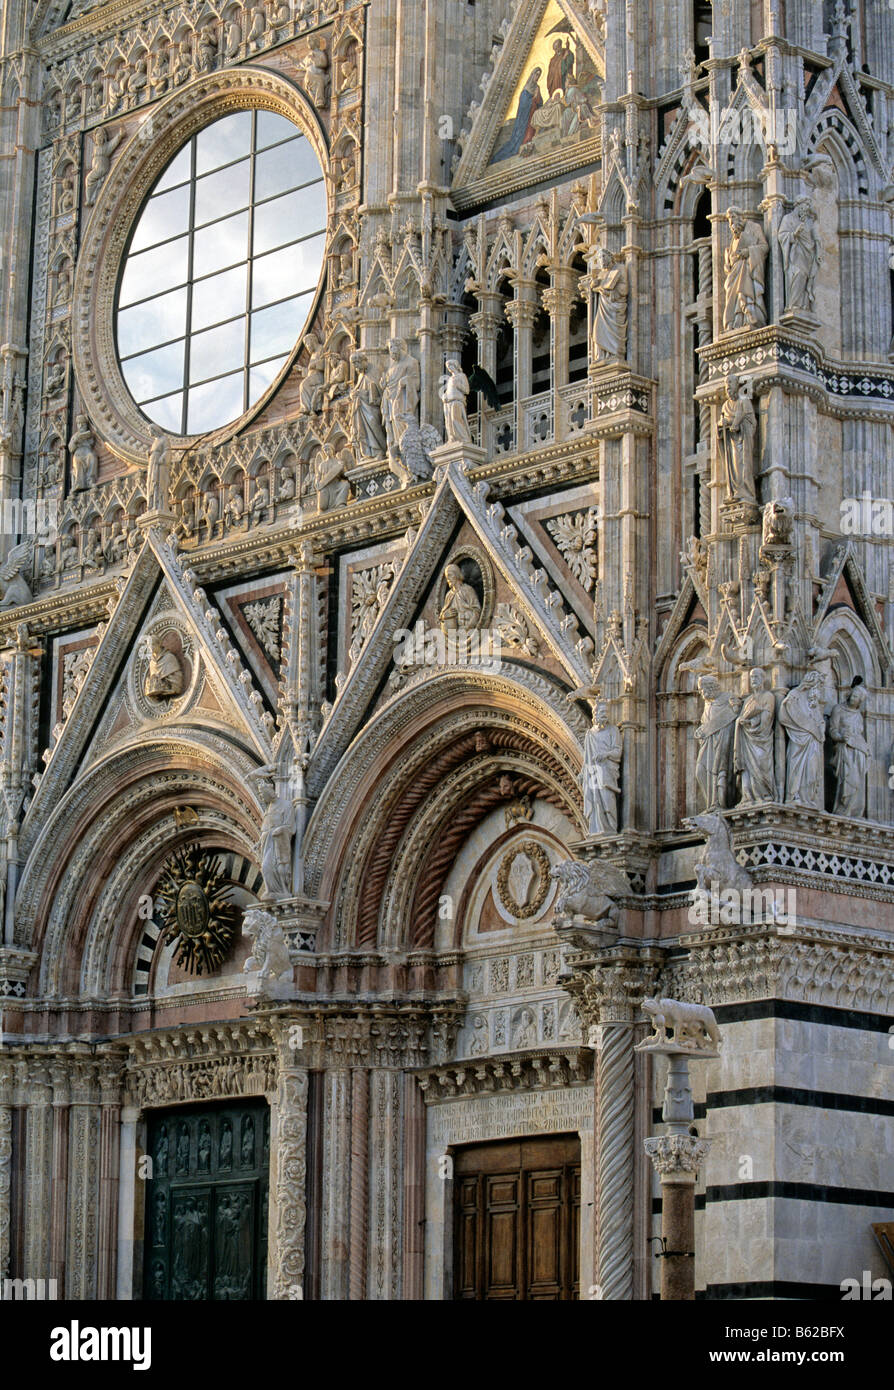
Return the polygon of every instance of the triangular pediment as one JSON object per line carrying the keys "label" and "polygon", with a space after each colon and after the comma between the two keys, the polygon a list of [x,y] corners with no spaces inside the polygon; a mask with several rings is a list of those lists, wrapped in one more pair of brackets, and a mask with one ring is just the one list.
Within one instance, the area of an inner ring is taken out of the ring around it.
{"label": "triangular pediment", "polygon": [[[445,469],[436,493],[394,574],[362,649],[358,651],[329,711],[310,759],[306,778],[310,795],[318,794],[381,694],[395,659],[395,632],[410,632],[425,612],[432,613],[431,601],[444,562],[461,532],[465,539],[458,546],[458,553],[469,552],[469,541],[477,545],[505,598],[495,605],[487,621],[498,630],[503,627],[502,645],[521,660],[547,657],[555,664],[556,678],[577,689],[589,680],[594,648],[592,637],[582,633],[576,615],[565,608],[561,593],[550,584],[549,572],[533,563],[533,553],[499,503],[489,502],[486,483],[473,484],[458,463],[450,463]],[[436,679],[440,669],[436,666],[415,676]]]}
{"label": "triangular pediment", "polygon": [[470,127],[462,136],[462,151],[455,171],[451,194],[457,207],[461,208],[591,163],[601,153],[595,111],[601,101],[605,69],[603,45],[593,25],[567,0],[536,0],[533,4],[518,6],[479,106],[473,109]]}
{"label": "triangular pediment", "polygon": [[[56,731],[23,826],[22,843],[27,854],[39,831],[80,772],[107,749],[134,737],[190,722],[228,724],[263,763],[269,761],[274,721],[244,662],[222,626],[220,614],[163,534],[150,530],[108,621],[84,636],[91,655],[73,698],[63,707],[64,721]],[[154,663],[150,641],[158,639]]]}

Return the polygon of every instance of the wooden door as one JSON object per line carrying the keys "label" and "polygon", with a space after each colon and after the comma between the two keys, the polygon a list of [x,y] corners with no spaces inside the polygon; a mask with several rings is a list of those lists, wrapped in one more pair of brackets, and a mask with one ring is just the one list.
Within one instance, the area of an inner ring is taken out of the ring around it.
{"label": "wooden door", "polygon": [[454,1197],[455,1219],[454,1293],[455,1299],[527,1301],[573,1300],[578,1296],[580,1204],[580,1141],[575,1134],[465,1147],[454,1154]]}

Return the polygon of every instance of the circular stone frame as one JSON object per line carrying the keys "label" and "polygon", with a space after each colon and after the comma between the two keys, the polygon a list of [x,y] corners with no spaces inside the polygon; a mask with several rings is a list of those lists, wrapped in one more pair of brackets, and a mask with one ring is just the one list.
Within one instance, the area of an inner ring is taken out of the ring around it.
{"label": "circular stone frame", "polygon": [[[326,137],[315,111],[300,90],[283,75],[266,69],[241,67],[199,77],[156,105],[113,163],[87,225],[77,263],[72,300],[72,352],[75,377],[86,413],[108,447],[128,464],[144,464],[151,444],[150,422],[140,413],[123,379],[116,347],[115,320],[118,280],[128,241],[143,203],[173,157],[195,133],[218,118],[248,108],[269,110],[290,119],[309,141],[319,161],[327,188],[327,225],[332,216],[332,188]],[[263,409],[292,366],[302,341],[300,337],[280,372],[258,401],[236,420],[200,436],[204,443],[217,444],[232,436]],[[327,259],[324,252],[324,265],[307,322],[312,321],[322,293]],[[173,448],[185,448],[196,437],[169,435]]]}

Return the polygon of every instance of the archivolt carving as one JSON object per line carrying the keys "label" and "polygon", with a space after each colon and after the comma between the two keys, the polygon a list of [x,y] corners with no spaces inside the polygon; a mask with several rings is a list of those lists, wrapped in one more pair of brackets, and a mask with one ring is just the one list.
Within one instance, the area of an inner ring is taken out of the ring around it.
{"label": "archivolt carving", "polygon": [[[255,765],[249,756],[208,730],[170,730],[164,744],[156,740],[137,743],[106,758],[72,787],[36,838],[22,876],[16,908],[16,942],[30,944],[37,924],[47,920],[45,953],[52,955],[51,939],[56,930],[65,932],[70,896],[78,893],[78,875],[87,873],[101,843],[132,819],[137,809],[148,802],[160,808],[166,794],[180,793],[189,802],[197,796],[229,806],[234,823],[242,828],[242,835],[254,837],[261,813],[245,791],[244,775]],[[88,832],[83,831],[72,856],[65,858],[72,837],[85,822],[92,807],[96,817]],[[50,910],[44,906],[50,894],[53,899]],[[59,885],[63,882],[68,885],[64,893]]]}
{"label": "archivolt carving", "polygon": [[[158,104],[152,119],[160,134],[148,143],[138,131],[113,165],[87,226],[76,273],[73,300],[72,348],[77,382],[91,420],[115,453],[130,463],[144,463],[150,442],[147,423],[136,408],[125,385],[118,365],[114,331],[114,299],[120,264],[133,222],[144,198],[175,153],[189,137],[208,122],[231,111],[251,107],[269,109],[294,121],[308,138],[324,169],[329,166],[324,134],[312,107],[293,84],[278,73],[255,67],[213,73],[196,80]],[[215,434],[209,442],[218,442],[232,434],[243,419]],[[252,410],[256,415],[265,405],[269,391]]]}
{"label": "archivolt carving", "polygon": [[[130,842],[119,857],[114,872],[105,883],[89,922],[82,958],[80,991],[90,997],[105,997],[110,991],[127,989],[133,965],[134,937],[139,939],[147,924],[136,913],[139,891],[146,891],[150,880],[146,877],[148,868],[161,863],[182,840],[171,815],[166,815]],[[189,840],[230,849],[252,859],[253,845],[224,811],[203,810],[188,828]]]}
{"label": "archivolt carving", "polygon": [[[447,671],[403,692],[374,718],[342,759],[316,807],[307,836],[306,881],[309,892],[317,893],[326,870],[327,855],[335,839],[335,826],[349,823],[350,807],[376,763],[385,764],[389,749],[400,743],[405,751],[412,738],[412,730],[437,721],[438,707],[452,707],[453,716],[441,722],[409,752],[403,751],[399,766],[392,769],[387,780],[379,773],[377,801],[383,808],[392,804],[397,785],[419,777],[443,748],[456,744],[460,736],[482,730],[484,715],[489,730],[502,725],[544,747],[544,733],[549,732],[550,756],[565,748],[562,761],[569,776],[575,779],[577,755],[570,750],[581,747],[587,724],[580,712],[561,699],[557,685],[520,666],[512,679]],[[368,817],[357,840],[351,845],[350,883],[357,880],[365,860],[364,844],[375,835],[376,820]],[[468,707],[455,710],[460,700]],[[346,895],[354,892],[346,883]]]}

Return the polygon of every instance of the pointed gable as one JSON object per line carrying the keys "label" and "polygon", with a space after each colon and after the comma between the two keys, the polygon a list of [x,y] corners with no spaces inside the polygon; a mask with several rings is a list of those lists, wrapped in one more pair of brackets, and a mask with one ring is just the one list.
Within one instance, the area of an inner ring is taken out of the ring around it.
{"label": "pointed gable", "polygon": [[604,59],[602,45],[586,17],[565,0],[536,0],[534,4],[519,6],[468,134],[454,175],[452,201],[461,209],[595,161],[600,150],[596,109],[601,100]]}

